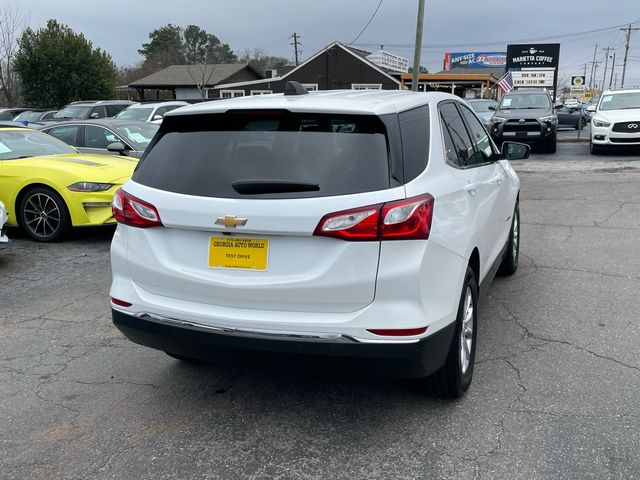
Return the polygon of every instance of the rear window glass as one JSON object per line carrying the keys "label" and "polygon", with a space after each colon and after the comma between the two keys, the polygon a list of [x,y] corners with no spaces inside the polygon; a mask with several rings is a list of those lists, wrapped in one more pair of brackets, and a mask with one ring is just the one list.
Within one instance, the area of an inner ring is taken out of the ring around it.
{"label": "rear window glass", "polygon": [[166,117],[158,135],[139,164],[133,178],[138,183],[167,191],[198,196],[226,198],[297,198],[342,195],[386,189],[390,187],[388,145],[385,126],[377,116],[303,113],[264,111],[235,111],[219,114]]}

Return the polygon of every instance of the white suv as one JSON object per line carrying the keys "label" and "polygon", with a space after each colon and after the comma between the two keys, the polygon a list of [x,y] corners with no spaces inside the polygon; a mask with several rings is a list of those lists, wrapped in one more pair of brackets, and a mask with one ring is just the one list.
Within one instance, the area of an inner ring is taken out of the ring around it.
{"label": "white suv", "polygon": [[[485,291],[498,268],[508,275],[517,269],[519,246],[519,180],[504,155],[499,153],[472,110],[458,97],[441,93],[335,91],[309,94],[298,84],[290,82],[284,95],[257,96],[199,104],[168,114],[133,176],[114,197],[113,212],[119,223],[111,248],[113,277],[111,296],[114,324],[132,341],[161,350],[179,359],[214,359],[234,351],[272,351],[338,358],[341,366],[355,363],[399,376],[432,379],[428,382],[436,394],[462,396],[471,381],[475,351],[478,294]],[[510,158],[527,158],[530,147],[506,142],[504,150]]]}
{"label": "white suv", "polygon": [[158,124],[162,122],[165,114],[175,109],[189,105],[189,103],[182,101],[168,101],[162,102],[143,103],[135,104],[118,113],[114,118],[124,120],[145,121]]}
{"label": "white suv", "polygon": [[586,111],[594,113],[591,122],[591,133],[590,150],[592,154],[599,154],[605,150],[635,146],[640,146],[640,89],[620,89],[605,91],[602,95],[597,106],[590,106]]}

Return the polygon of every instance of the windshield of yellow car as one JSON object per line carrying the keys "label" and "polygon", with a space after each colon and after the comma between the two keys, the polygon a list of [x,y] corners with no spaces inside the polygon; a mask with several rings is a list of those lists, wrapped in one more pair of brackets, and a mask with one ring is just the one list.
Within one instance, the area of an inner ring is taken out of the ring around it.
{"label": "windshield of yellow car", "polygon": [[63,142],[56,139],[48,135],[37,131],[26,129],[18,129],[14,130],[0,130],[0,160],[9,160],[37,156],[41,156],[61,154],[77,154],[78,152]]}

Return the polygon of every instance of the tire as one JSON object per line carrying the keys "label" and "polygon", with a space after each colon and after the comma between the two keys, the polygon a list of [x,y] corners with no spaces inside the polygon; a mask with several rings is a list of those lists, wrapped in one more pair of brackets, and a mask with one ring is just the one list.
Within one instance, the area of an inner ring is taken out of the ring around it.
{"label": "tire", "polygon": [[557,145],[556,140],[555,138],[552,142],[549,142],[545,144],[545,152],[551,154],[556,153],[557,149]]}
{"label": "tire", "polygon": [[44,242],[53,242],[61,240],[67,233],[71,225],[68,209],[64,201],[60,195],[52,189],[45,187],[36,187],[27,191],[22,198],[19,204],[18,210],[20,225],[23,230],[28,236],[37,241]]}
{"label": "tire", "polygon": [[520,233],[519,203],[517,201],[514,212],[511,229],[507,245],[507,250],[498,270],[498,274],[502,276],[508,276],[513,274],[517,271],[519,259]]}
{"label": "tire", "polygon": [[467,267],[458,309],[454,334],[445,363],[439,370],[426,379],[426,387],[428,392],[439,397],[454,398],[459,398],[463,396],[470,386],[473,374],[476,348],[478,287],[475,275],[472,269]]}
{"label": "tire", "polygon": [[600,146],[596,145],[591,142],[590,143],[590,153],[593,155],[599,155],[603,153],[603,148]]}
{"label": "tire", "polygon": [[202,364],[207,363],[201,360],[169,352],[165,351],[165,355],[166,354],[172,358],[179,360],[186,363],[195,365],[200,364]]}

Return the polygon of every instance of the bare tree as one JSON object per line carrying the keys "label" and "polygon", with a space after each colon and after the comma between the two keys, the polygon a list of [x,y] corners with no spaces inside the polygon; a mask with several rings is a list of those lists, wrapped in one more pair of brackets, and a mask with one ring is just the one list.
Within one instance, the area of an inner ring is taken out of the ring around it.
{"label": "bare tree", "polygon": [[[211,78],[212,78],[218,65],[215,63],[209,63],[209,58],[207,57],[204,63],[198,64],[188,65],[187,70],[190,77],[198,89],[203,101],[207,99],[207,85],[210,85]],[[215,62],[215,59],[212,59]]]}
{"label": "bare tree", "polygon": [[0,6],[0,103],[12,108],[17,99],[17,76],[13,69],[13,59],[18,50],[18,39],[28,24],[29,18],[27,14],[23,14],[17,9],[12,8],[8,6],[4,7]]}

